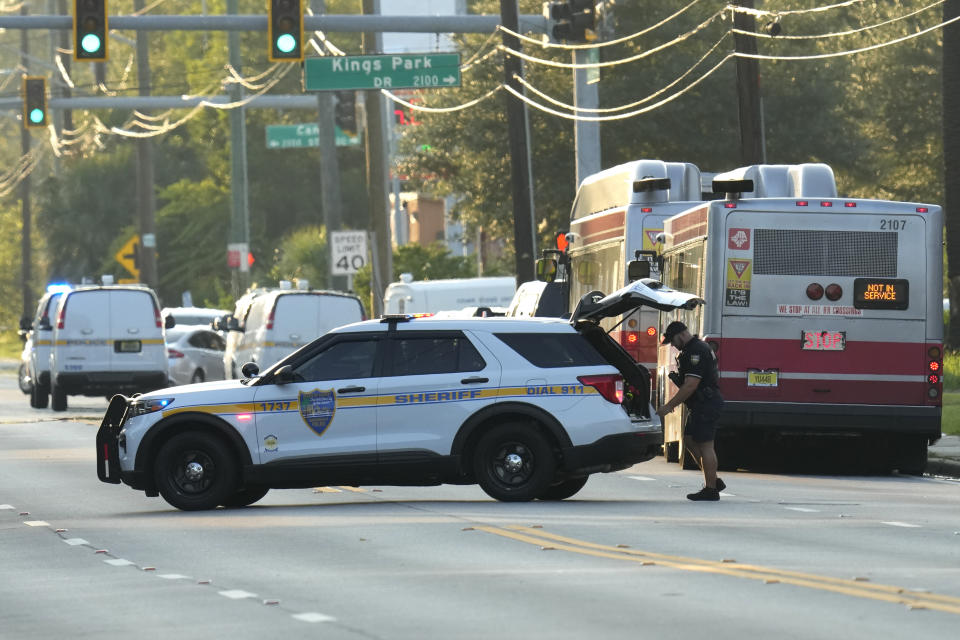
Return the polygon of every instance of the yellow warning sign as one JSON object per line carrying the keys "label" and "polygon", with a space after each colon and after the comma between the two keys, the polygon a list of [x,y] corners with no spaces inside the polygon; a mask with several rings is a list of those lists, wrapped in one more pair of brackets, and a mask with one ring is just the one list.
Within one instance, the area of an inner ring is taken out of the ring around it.
{"label": "yellow warning sign", "polygon": [[662,251],[662,243],[657,241],[659,235],[663,232],[663,228],[656,229],[644,228],[644,231],[642,243],[642,249],[645,251]]}
{"label": "yellow warning sign", "polygon": [[138,282],[140,277],[139,266],[139,235],[133,235],[115,255],[115,259],[133,276],[134,282]]}
{"label": "yellow warning sign", "polygon": [[747,259],[728,259],[727,280],[727,288],[744,289],[750,289],[752,274],[751,265],[752,261]]}

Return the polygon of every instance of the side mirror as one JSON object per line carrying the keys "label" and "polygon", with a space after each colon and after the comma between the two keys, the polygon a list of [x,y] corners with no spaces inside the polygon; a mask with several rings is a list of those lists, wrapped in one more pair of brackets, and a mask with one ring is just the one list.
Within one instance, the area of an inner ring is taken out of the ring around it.
{"label": "side mirror", "polygon": [[48,318],[45,315],[40,321],[37,327],[37,329],[41,330],[48,331],[52,330],[53,328]]}
{"label": "side mirror", "polygon": [[231,316],[227,316],[227,330],[232,331],[242,331],[240,327],[239,322],[235,316],[229,315]]}
{"label": "side mirror", "polygon": [[537,280],[549,283],[554,281],[556,278],[558,270],[558,264],[557,260],[550,258],[541,258],[536,261],[536,276]]}
{"label": "side mirror", "polygon": [[249,379],[255,377],[259,374],[259,366],[254,362],[246,362],[241,368],[241,373],[244,379]]}
{"label": "side mirror", "polygon": [[629,262],[627,266],[628,280],[632,282],[639,279],[650,277],[651,269],[651,263],[647,260],[634,260]]}
{"label": "side mirror", "polygon": [[294,381],[292,367],[289,365],[284,365],[274,372],[272,381],[276,384],[281,385],[288,384]]}
{"label": "side mirror", "polygon": [[164,324],[165,328],[170,329],[176,326],[176,320],[172,315],[168,315],[165,319]]}

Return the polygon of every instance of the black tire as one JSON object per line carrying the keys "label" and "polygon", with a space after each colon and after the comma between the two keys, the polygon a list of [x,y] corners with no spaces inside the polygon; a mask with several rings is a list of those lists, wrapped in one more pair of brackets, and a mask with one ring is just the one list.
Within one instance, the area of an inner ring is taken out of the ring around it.
{"label": "black tire", "polygon": [[41,409],[47,408],[49,401],[49,390],[44,386],[38,384],[33,386],[30,399],[30,407]]}
{"label": "black tire", "polygon": [[923,475],[928,462],[928,440],[923,437],[904,437],[894,441],[893,467],[897,469],[902,475]]}
{"label": "black tire", "polygon": [[212,509],[225,502],[236,492],[239,475],[238,464],[233,453],[221,439],[213,435],[201,432],[195,433],[188,432],[175,435],[160,448],[156,458],[153,471],[156,487],[165,500],[174,507],[187,511]]}
{"label": "black tire", "polygon": [[236,508],[249,506],[263,498],[269,492],[269,487],[261,486],[247,486],[247,487],[235,493],[222,502],[222,506],[229,508]]}
{"label": "black tire", "polygon": [[571,497],[581,490],[588,480],[589,476],[585,476],[577,478],[571,478],[551,486],[543,493],[537,497],[541,500],[557,501],[566,499]]}
{"label": "black tire", "polygon": [[59,412],[66,411],[67,407],[67,397],[66,392],[55,384],[51,387],[51,410]]}
{"label": "black tire", "polygon": [[474,456],[474,474],[481,488],[492,498],[506,502],[529,501],[543,494],[554,481],[557,464],[552,448],[547,440],[533,424],[509,423],[492,428],[479,439]]}
{"label": "black tire", "polygon": [[191,384],[201,383],[205,381],[205,375],[203,369],[197,369],[193,374],[191,378]]}
{"label": "black tire", "polygon": [[18,371],[18,385],[21,391],[25,394],[31,394],[35,385],[30,381],[25,363],[21,362]]}

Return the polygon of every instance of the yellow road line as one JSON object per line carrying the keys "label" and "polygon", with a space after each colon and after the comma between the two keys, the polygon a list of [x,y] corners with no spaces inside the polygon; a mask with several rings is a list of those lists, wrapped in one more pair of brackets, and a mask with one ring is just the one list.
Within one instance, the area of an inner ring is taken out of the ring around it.
{"label": "yellow road line", "polygon": [[914,608],[932,609],[960,616],[960,598],[941,594],[913,592],[901,587],[817,575],[766,567],[677,556],[598,544],[557,535],[528,527],[514,526],[505,529],[487,526],[476,526],[474,529],[526,543],[580,554],[643,564],[651,564],[689,571],[718,574],[767,582],[788,584],[904,605]]}

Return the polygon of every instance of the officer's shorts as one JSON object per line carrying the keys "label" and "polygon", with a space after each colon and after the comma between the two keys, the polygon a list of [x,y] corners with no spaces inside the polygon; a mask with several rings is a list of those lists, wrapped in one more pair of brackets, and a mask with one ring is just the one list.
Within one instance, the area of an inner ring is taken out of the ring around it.
{"label": "officer's shorts", "polygon": [[688,414],[685,426],[685,434],[691,436],[694,441],[700,443],[714,441],[717,425],[723,405],[723,400],[711,400],[689,408]]}

